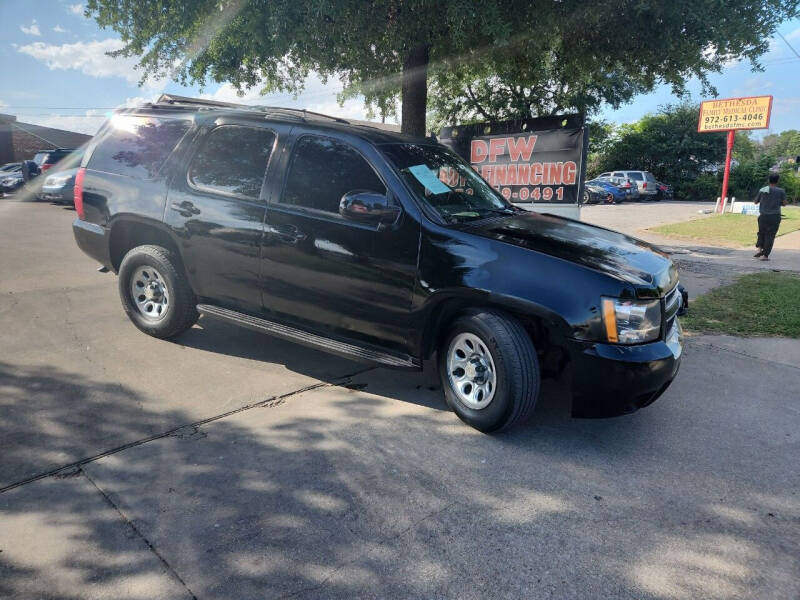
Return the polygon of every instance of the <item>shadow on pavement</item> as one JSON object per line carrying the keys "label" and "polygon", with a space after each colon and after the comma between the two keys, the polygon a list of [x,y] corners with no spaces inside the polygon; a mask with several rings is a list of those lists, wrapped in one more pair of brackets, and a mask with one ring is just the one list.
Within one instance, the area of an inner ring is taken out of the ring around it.
{"label": "shadow on pavement", "polygon": [[[707,415],[702,407],[690,417],[684,413],[687,388],[679,388],[647,410],[623,419],[573,422],[560,412],[560,405],[547,400],[529,425],[502,436],[485,436],[459,424],[449,412],[431,409],[439,392],[415,387],[401,374],[375,371],[354,378],[351,387],[324,386],[102,458],[65,479],[50,478],[0,494],[0,597],[153,598],[137,582],[169,577],[171,593],[202,598],[451,598],[592,597],[637,598],[721,598],[744,595],[786,597],[797,591],[798,539],[786,533],[798,517],[794,483],[760,479],[770,469],[753,453],[724,452],[737,428],[723,416],[698,431],[690,422]],[[23,403],[32,393],[45,400],[35,415],[4,410],[0,440],[16,432],[45,437],[51,459],[70,444],[85,422],[101,415],[96,435],[111,438],[132,428],[155,428],[165,416],[134,409],[139,399],[134,391],[57,370],[13,369],[4,364],[1,377],[4,409]],[[3,454],[0,461],[24,461],[23,454]],[[126,550],[126,539],[145,553]],[[151,558],[156,551],[169,566]],[[170,417],[189,422],[188,414]]]}

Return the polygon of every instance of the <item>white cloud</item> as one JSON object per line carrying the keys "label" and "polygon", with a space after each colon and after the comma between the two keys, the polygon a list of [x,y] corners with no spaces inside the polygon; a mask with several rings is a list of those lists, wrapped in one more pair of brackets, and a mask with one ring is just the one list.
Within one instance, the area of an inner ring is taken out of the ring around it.
{"label": "white cloud", "polygon": [[783,36],[788,40],[796,40],[794,39],[800,40],[800,28],[798,28]]}
{"label": "white cloud", "polygon": [[117,76],[121,77],[134,84],[138,83],[141,74],[133,68],[137,63],[136,57],[109,57],[106,53],[120,48],[124,45],[120,39],[108,38],[109,39],[58,45],[38,42],[18,47],[18,51],[44,63],[52,70],[77,70],[91,76],[100,78]]}
{"label": "white cloud", "polygon": [[57,26],[53,27],[52,31],[59,33],[64,33],[68,31],[68,30],[64,28],[59,25],[55,25]]}
{"label": "white cloud", "polygon": [[280,93],[261,95],[259,86],[246,90],[243,96],[239,96],[233,85],[227,83],[222,85],[212,93],[201,94],[201,97],[218,101],[252,105],[280,106],[290,108],[301,108],[347,119],[367,120],[366,109],[361,98],[349,99],[341,107],[337,100],[337,94],[341,92],[343,87],[340,81],[333,79],[324,84],[316,73],[312,73],[305,81],[304,91],[295,98],[292,94]]}
{"label": "white cloud", "polygon": [[37,23],[36,19],[33,19],[31,25],[27,27],[21,25],[20,30],[24,33],[28,35],[41,36],[41,32]]}
{"label": "white cloud", "polygon": [[70,13],[80,16],[83,16],[84,6],[80,3],[76,3],[78,4],[74,4],[68,5],[68,9]]}

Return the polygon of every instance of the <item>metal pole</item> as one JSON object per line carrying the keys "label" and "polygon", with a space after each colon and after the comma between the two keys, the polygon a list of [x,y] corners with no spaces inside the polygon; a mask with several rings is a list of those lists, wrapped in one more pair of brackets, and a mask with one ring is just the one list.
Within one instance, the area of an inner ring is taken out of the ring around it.
{"label": "metal pole", "polygon": [[722,212],[724,212],[725,200],[727,197],[732,151],[734,144],[735,134],[735,130],[729,130],[727,138],[725,167],[724,174],[722,192]]}

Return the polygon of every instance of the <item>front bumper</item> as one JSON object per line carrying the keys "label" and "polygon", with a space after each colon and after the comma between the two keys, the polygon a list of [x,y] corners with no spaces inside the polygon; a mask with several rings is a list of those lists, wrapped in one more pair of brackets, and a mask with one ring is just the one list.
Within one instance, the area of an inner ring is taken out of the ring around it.
{"label": "front bumper", "polygon": [[572,416],[577,417],[608,417],[631,413],[654,402],[668,387],[675,377],[679,369],[682,355],[683,336],[678,320],[665,339],[647,344],[629,346],[584,342],[572,339],[569,350],[572,361]]}

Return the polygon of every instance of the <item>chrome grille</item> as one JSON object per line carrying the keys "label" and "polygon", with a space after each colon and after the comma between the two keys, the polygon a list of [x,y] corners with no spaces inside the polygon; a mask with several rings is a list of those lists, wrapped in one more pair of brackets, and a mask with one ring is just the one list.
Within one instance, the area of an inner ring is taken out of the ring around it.
{"label": "chrome grille", "polygon": [[676,286],[664,297],[664,327],[663,332],[665,337],[668,335],[674,325],[677,314],[680,309],[682,302],[682,297],[677,283]]}

